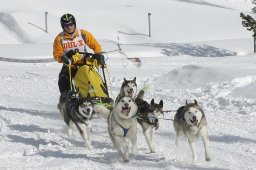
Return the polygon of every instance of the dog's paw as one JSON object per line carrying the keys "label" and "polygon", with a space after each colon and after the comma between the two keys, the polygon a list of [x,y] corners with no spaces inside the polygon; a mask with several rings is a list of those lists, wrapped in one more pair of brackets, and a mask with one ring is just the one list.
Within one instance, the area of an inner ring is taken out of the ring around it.
{"label": "dog's paw", "polygon": [[92,150],[92,146],[88,146],[88,148],[87,146],[88,150],[92,151],[90,150]]}
{"label": "dog's paw", "polygon": [[151,149],[150,153],[156,153],[156,150],[155,149]]}
{"label": "dog's paw", "polygon": [[70,128],[68,128],[68,136],[69,138],[73,138],[74,136],[74,131]]}
{"label": "dog's paw", "polygon": [[197,156],[194,156],[193,158],[193,162],[197,162]]}
{"label": "dog's paw", "polygon": [[156,153],[155,145],[151,144],[149,145],[150,153]]}
{"label": "dog's paw", "polygon": [[122,157],[124,161],[125,162],[129,162],[129,153],[124,153],[122,156]]}
{"label": "dog's paw", "polygon": [[211,158],[210,157],[206,157],[206,161],[211,161]]}
{"label": "dog's paw", "polygon": [[129,162],[129,158],[123,158],[124,163],[125,162]]}

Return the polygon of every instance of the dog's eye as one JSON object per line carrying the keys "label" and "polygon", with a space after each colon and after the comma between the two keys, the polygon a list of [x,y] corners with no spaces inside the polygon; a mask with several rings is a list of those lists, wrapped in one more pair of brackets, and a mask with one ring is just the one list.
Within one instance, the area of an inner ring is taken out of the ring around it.
{"label": "dog's eye", "polygon": [[131,102],[131,100],[128,100],[128,102]]}
{"label": "dog's eye", "polygon": [[120,101],[123,102],[124,102],[124,100]]}
{"label": "dog's eye", "polygon": [[191,114],[190,110],[188,113]]}

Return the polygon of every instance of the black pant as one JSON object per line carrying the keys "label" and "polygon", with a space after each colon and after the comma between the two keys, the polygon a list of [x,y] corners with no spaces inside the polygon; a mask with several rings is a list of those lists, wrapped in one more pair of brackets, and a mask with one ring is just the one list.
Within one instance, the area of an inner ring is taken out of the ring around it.
{"label": "black pant", "polygon": [[[70,85],[69,70],[67,66],[63,65],[61,70],[59,74],[59,78],[58,83],[60,93],[66,92],[70,90],[71,90]],[[77,71],[77,69],[72,69],[71,67],[71,74],[72,78],[74,77]]]}

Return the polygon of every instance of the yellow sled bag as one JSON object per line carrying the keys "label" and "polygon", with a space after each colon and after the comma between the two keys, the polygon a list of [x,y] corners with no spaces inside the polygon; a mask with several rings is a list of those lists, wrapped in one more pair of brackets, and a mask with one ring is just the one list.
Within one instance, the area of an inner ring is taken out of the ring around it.
{"label": "yellow sled bag", "polygon": [[99,74],[95,69],[93,66],[83,65],[78,70],[74,78],[74,80],[77,90],[78,88],[83,97],[108,97],[106,87],[103,82],[100,75]]}

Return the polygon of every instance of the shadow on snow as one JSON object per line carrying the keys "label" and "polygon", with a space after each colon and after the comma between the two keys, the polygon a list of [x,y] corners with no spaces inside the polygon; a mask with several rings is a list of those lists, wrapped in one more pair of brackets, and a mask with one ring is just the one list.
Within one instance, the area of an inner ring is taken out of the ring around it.
{"label": "shadow on snow", "polygon": [[56,119],[60,119],[60,118],[59,114],[51,112],[49,112],[41,110],[26,109],[24,108],[16,108],[8,107],[0,106],[0,110],[3,110],[16,112],[25,113],[35,116],[39,116],[46,117],[46,116],[50,118]]}
{"label": "shadow on snow", "polygon": [[239,142],[243,143],[247,143],[251,142],[252,143],[256,143],[256,140],[250,139],[251,138],[246,138],[238,136],[226,135],[220,136],[212,135],[214,136],[209,136],[210,141],[220,142],[227,143],[235,143]]}

